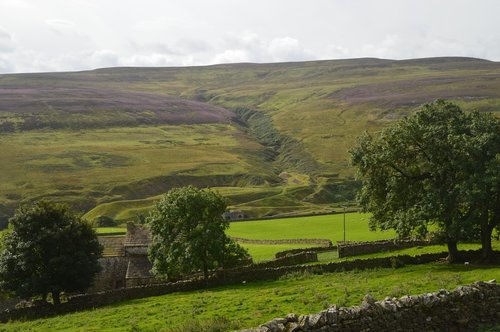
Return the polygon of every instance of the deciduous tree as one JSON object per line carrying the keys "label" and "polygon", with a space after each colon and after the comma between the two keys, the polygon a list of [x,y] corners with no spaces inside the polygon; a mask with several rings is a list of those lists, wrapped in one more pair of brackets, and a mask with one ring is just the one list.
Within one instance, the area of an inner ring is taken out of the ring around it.
{"label": "deciduous tree", "polygon": [[376,135],[366,133],[359,138],[357,146],[351,150],[352,162],[358,169],[358,174],[363,182],[363,187],[359,195],[360,202],[364,210],[373,213],[370,226],[384,229],[395,228],[400,236],[425,235],[430,224],[436,225],[443,240],[448,244],[449,261],[455,261],[458,255],[457,241],[478,238],[482,232],[483,247],[489,245],[491,252],[491,232],[498,223],[498,215],[495,210],[498,194],[499,145],[498,141],[500,133],[498,119],[486,114],[464,112],[457,105],[440,100],[430,104],[425,105],[422,110],[399,121]]}
{"label": "deciduous tree", "polygon": [[207,279],[209,270],[220,267],[226,267],[237,264],[248,255],[244,249],[230,239],[224,232],[230,224],[222,216],[226,209],[226,201],[221,195],[207,189],[201,190],[191,186],[173,189],[166,194],[157,202],[148,219],[153,239],[149,251],[150,259],[153,264],[153,272],[157,275],[171,278],[201,270]]}
{"label": "deciduous tree", "polygon": [[13,291],[22,298],[27,298],[39,295],[45,300],[50,292],[55,304],[59,304],[61,292],[85,291],[91,284],[94,276],[100,269],[98,261],[102,251],[95,232],[90,225],[84,222],[64,205],[41,201],[32,205],[19,208],[10,220],[11,231],[6,235],[0,257],[0,287],[7,291]]}

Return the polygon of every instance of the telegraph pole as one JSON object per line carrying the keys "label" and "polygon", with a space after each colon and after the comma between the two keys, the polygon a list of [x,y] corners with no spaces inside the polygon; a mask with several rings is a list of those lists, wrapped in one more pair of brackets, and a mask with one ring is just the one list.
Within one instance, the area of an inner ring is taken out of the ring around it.
{"label": "telegraph pole", "polygon": [[346,208],[347,207],[343,206],[343,213],[344,211],[343,216],[343,241],[345,244],[346,240]]}

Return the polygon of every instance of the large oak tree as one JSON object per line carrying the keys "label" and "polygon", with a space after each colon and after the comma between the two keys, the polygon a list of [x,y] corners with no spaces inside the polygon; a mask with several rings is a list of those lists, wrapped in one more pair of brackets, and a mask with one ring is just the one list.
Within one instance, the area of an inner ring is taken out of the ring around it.
{"label": "large oak tree", "polygon": [[357,146],[351,150],[352,162],[358,169],[358,174],[363,183],[363,187],[359,195],[360,202],[364,210],[373,213],[370,226],[384,229],[393,228],[403,237],[415,235],[422,236],[428,233],[430,224],[437,226],[442,240],[448,244],[450,262],[458,258],[457,241],[468,240],[481,236],[484,256],[488,258],[491,253],[491,238],[493,229],[499,225],[499,198],[500,124],[498,119],[489,114],[479,113],[466,113],[454,104],[440,100],[433,103],[425,105],[423,109],[403,119],[374,135],[365,132],[358,140]]}

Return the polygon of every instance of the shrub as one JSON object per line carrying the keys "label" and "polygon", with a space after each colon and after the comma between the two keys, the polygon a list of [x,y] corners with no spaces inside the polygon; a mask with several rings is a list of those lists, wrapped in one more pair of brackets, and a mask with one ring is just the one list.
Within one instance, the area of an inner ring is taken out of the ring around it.
{"label": "shrub", "polygon": [[94,220],[94,227],[112,227],[117,226],[117,222],[111,217],[103,215],[98,217]]}

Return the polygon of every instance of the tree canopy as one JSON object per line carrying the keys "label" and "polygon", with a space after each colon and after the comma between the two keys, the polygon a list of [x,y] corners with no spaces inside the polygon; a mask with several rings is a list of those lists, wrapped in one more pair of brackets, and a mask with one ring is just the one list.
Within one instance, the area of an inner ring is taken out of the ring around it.
{"label": "tree canopy", "polygon": [[100,269],[98,261],[102,251],[95,232],[90,225],[84,222],[64,205],[41,201],[32,205],[20,207],[10,221],[11,229],[4,238],[3,247],[0,253],[0,287],[7,291],[12,291],[22,298],[28,298],[39,295],[45,300],[50,292],[55,305],[60,302],[60,292],[66,292],[85,291],[91,284],[94,276]]}
{"label": "tree canopy", "polygon": [[457,106],[449,102],[439,100],[425,106],[419,111],[386,128],[375,135],[364,133],[358,140],[357,146],[351,150],[352,164],[358,168],[358,175],[364,184],[358,198],[364,210],[372,213],[371,226],[384,229],[395,228],[401,237],[426,235],[431,224],[437,226],[442,240],[448,244],[450,262],[457,258],[457,242],[481,237],[483,244],[483,252],[486,257],[491,253],[491,238],[493,229],[499,225],[499,205],[500,125],[499,120],[490,114],[474,112],[466,113]]}
{"label": "tree canopy", "polygon": [[148,253],[153,264],[153,273],[159,276],[165,276],[169,278],[175,278],[180,275],[202,270],[206,279],[210,270],[221,267],[228,267],[236,265],[248,256],[247,252],[240,246],[229,238],[224,232],[230,224],[222,216],[227,207],[226,200],[219,194],[207,189],[198,189],[192,186],[172,189],[157,202],[148,219],[153,239]]}

